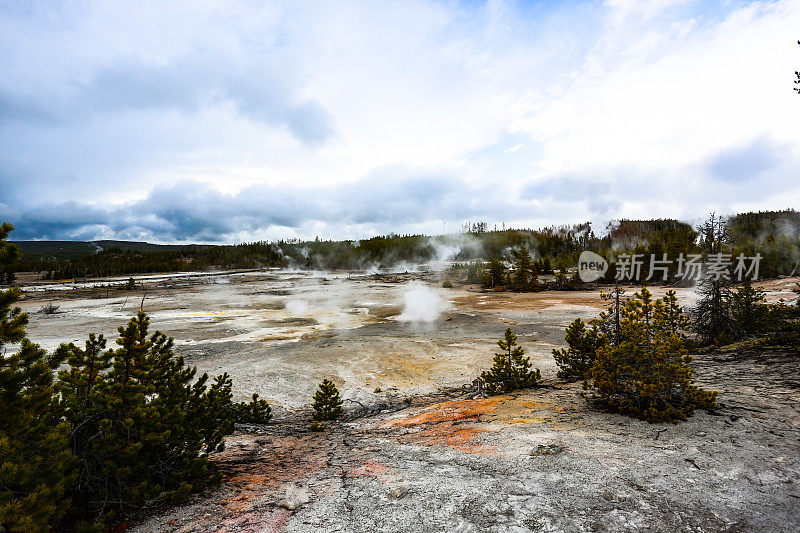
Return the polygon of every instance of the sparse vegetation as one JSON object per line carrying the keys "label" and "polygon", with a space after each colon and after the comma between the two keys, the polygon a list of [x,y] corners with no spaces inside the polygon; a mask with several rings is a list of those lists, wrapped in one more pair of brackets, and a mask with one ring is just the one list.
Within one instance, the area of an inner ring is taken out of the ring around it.
{"label": "sparse vegetation", "polygon": [[342,414],[342,402],[337,388],[333,382],[325,378],[320,385],[314,396],[314,401],[312,407],[314,411],[313,417],[314,421],[325,421],[334,420]]}
{"label": "sparse vegetation", "polygon": [[145,314],[140,314],[119,330],[118,349],[107,351],[105,338],[90,335],[84,350],[72,344],[62,345],[56,353],[56,359],[66,361],[68,368],[59,372],[57,385],[57,409],[70,428],[70,447],[77,461],[77,482],[71,492],[73,521],[103,524],[109,524],[135,510],[183,500],[190,494],[219,481],[219,477],[209,471],[207,454],[223,449],[223,437],[233,431],[234,411],[231,401],[231,381],[225,373],[207,387],[208,375],[204,374],[195,381],[196,369],[185,366],[183,359],[172,353],[172,340],[159,332],[148,335],[149,320]]}
{"label": "sparse vegetation", "polygon": [[[88,527],[109,528],[130,514],[180,500],[219,481],[207,459],[209,454],[222,449],[225,436],[234,430],[234,423],[266,424],[273,418],[270,404],[253,393],[251,401],[232,403],[232,380],[226,373],[210,381],[172,353],[172,341],[160,333],[148,335],[149,319],[141,313],[122,328],[115,349],[107,349],[104,337],[91,335],[83,348],[65,344],[50,356],[25,338],[26,316],[13,306],[20,293],[13,290],[0,292],[0,346],[19,343],[19,351],[10,355],[0,349],[0,383],[6,396],[0,397],[0,412],[9,414],[0,421],[0,522],[7,531]],[[567,348],[553,351],[561,379],[585,381],[595,400],[609,409],[653,422],[682,420],[698,409],[713,409],[717,394],[697,387],[686,343],[705,343],[709,352],[724,351],[714,345],[731,345],[728,350],[779,346],[795,349],[800,345],[799,305],[766,304],[763,291],[747,281],[738,286],[723,282],[714,289],[701,288],[701,310],[692,322],[671,290],[657,300],[644,288],[626,301],[618,289],[609,294],[609,308],[593,321],[574,320],[565,331]],[[446,288],[465,280],[490,288],[536,291],[538,276],[550,269],[550,256],[532,260],[527,241],[499,253],[487,262],[477,259],[455,266],[441,285]],[[490,369],[480,375],[488,394],[499,394],[540,384],[541,377],[508,327]],[[342,400],[334,383],[325,379],[314,396],[312,431],[325,431],[324,422],[342,416]],[[585,286],[559,264],[560,269],[550,288],[579,289]],[[712,251],[729,245],[728,240],[711,236],[700,243]],[[488,231],[479,235],[488,242],[505,242]],[[43,314],[54,314],[59,308],[51,302],[40,309]],[[572,236],[560,242],[585,244],[589,238]],[[308,265],[328,260],[311,252]],[[393,237],[383,243],[414,242],[403,237]],[[337,250],[332,244],[321,242],[316,250]],[[125,288],[137,287],[132,277]],[[663,236],[677,228],[665,226]]]}
{"label": "sparse vegetation", "polygon": [[234,406],[236,422],[241,423],[262,424],[266,424],[272,419],[271,408],[266,400],[260,399],[258,394],[254,393],[250,402],[237,402]]}
{"label": "sparse vegetation", "polygon": [[40,308],[40,313],[47,315],[51,315],[56,313],[58,311],[59,307],[59,306],[52,303],[53,302],[48,302]]}
{"label": "sparse vegetation", "polygon": [[517,336],[507,327],[503,339],[498,341],[498,345],[503,352],[495,354],[493,367],[488,371],[484,371],[481,375],[487,394],[500,394],[514,390],[536,386],[541,381],[541,374],[539,369],[532,369],[530,358],[524,356],[524,349],[517,345]]}
{"label": "sparse vegetation", "polygon": [[[172,352],[173,341],[158,331],[149,336],[149,318],[142,312],[120,328],[116,349],[106,349],[105,337],[90,335],[83,348],[64,343],[50,355],[26,338],[27,315],[13,305],[21,298],[18,289],[0,291],[0,444],[0,529],[8,532],[87,529],[107,530],[131,513],[186,499],[188,495],[218,482],[220,477],[209,469],[208,454],[222,449],[224,436],[233,432],[236,408],[231,401],[232,382],[225,373],[207,387],[208,374],[195,378],[197,371]],[[268,417],[269,408],[255,398],[246,411],[249,416]],[[8,257],[5,240],[0,238],[0,257]],[[18,350],[10,354],[3,348],[8,344],[19,344]]]}

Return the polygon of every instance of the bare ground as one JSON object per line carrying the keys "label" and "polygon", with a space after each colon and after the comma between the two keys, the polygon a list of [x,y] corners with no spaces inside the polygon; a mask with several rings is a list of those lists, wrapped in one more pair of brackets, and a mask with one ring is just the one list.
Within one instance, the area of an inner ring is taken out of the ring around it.
{"label": "bare ground", "polygon": [[800,441],[796,358],[772,358],[766,368],[761,360],[722,360],[705,355],[698,361],[703,384],[720,391],[720,408],[714,413],[699,412],[682,424],[652,424],[597,410],[580,397],[578,384],[552,383],[516,394],[476,400],[416,398],[412,406],[330,426],[324,434],[306,431],[307,418],[299,417],[253,432],[240,432],[229,439],[228,449],[213,459],[226,475],[221,488],[134,527],[134,531],[631,531],[790,531],[800,520]]}

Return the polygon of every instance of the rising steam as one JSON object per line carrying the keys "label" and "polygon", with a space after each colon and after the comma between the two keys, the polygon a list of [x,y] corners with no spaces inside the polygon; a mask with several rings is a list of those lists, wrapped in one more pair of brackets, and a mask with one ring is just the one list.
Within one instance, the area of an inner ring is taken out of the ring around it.
{"label": "rising steam", "polygon": [[446,303],[441,297],[428,287],[420,282],[416,281],[407,284],[403,295],[404,307],[402,313],[397,317],[397,321],[421,323],[431,323],[435,321],[447,307]]}
{"label": "rising steam", "polygon": [[308,314],[309,307],[307,302],[303,300],[290,300],[284,305],[290,314],[294,316],[304,316]]}

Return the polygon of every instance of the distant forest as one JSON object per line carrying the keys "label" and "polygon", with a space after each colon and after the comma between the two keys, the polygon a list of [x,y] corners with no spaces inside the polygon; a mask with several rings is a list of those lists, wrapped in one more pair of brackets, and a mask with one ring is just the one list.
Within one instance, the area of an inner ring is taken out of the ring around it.
{"label": "distant forest", "polygon": [[[679,253],[700,253],[704,252],[703,237],[698,229],[678,220],[659,219],[655,220],[622,220],[611,224],[600,238],[589,223],[538,229],[512,229],[490,232],[485,223],[466,225],[461,233],[437,236],[413,235],[388,235],[356,241],[331,241],[327,240],[262,242],[234,245],[160,245],[141,242],[111,241],[22,241],[17,243],[22,253],[12,267],[13,271],[42,273],[44,279],[64,279],[144,273],[275,267],[324,270],[343,269],[402,268],[442,259],[461,261],[500,259],[507,262],[515,249],[525,245],[535,259],[545,260],[555,270],[574,267],[582,250],[593,250],[608,258],[619,253],[664,254],[674,258]],[[796,272],[799,258],[800,213],[792,209],[783,210],[737,214],[726,219],[726,251],[736,255],[762,253],[761,277],[770,277]]]}

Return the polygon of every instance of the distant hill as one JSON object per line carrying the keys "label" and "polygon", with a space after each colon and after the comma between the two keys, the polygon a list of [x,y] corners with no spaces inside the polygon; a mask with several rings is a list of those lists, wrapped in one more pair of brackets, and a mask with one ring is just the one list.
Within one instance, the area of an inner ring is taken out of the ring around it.
{"label": "distant hill", "polygon": [[762,242],[770,238],[774,239],[785,237],[796,240],[800,235],[800,212],[790,208],[782,211],[765,211],[741,213],[728,218],[728,225],[731,236],[734,240],[744,242],[750,239]]}
{"label": "distant hill", "polygon": [[12,241],[20,247],[25,257],[32,258],[47,258],[59,260],[74,259],[110,249],[117,249],[121,251],[176,251],[211,247],[211,245],[173,245],[155,244],[139,241],[98,240],[96,241]]}

